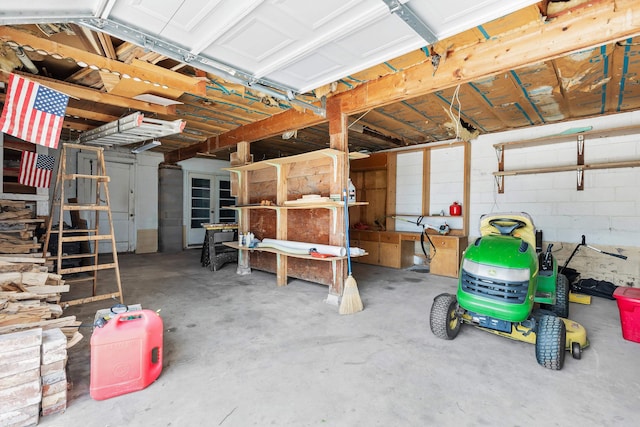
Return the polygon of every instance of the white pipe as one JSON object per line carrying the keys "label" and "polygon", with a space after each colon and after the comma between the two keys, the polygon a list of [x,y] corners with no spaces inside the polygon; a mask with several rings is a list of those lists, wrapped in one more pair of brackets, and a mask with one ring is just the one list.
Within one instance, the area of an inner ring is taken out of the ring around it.
{"label": "white pipe", "polygon": [[346,248],[337,246],[325,245],[313,243],[290,241],[286,240],[270,239],[266,238],[262,240],[262,244],[269,245],[276,245],[289,248],[296,249],[304,250],[308,253],[310,249],[315,249],[319,253],[323,254],[327,254],[335,256],[346,256]]}

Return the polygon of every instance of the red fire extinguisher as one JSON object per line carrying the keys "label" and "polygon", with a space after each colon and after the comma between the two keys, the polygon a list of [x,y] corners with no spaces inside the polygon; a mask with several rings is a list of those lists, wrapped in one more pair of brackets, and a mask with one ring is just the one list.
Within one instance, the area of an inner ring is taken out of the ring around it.
{"label": "red fire extinguisher", "polygon": [[450,205],[449,210],[451,216],[460,216],[461,214],[461,204],[460,206],[457,202],[453,202],[453,203],[454,204]]}

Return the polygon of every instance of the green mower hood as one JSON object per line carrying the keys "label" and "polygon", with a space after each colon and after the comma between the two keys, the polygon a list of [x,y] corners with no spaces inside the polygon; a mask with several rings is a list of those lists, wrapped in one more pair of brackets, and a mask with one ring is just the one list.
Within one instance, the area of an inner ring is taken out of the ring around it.
{"label": "green mower hood", "polygon": [[533,307],[537,281],[538,265],[535,249],[519,238],[510,236],[494,235],[490,235],[479,238],[468,247],[464,255],[460,271],[457,298],[460,306],[466,310],[482,315],[513,322],[519,322],[527,319]]}

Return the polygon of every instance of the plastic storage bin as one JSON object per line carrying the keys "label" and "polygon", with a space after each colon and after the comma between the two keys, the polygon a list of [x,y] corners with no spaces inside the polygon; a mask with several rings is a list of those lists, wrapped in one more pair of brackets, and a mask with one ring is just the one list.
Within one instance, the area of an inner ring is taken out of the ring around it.
{"label": "plastic storage bin", "polygon": [[613,296],[616,298],[620,314],[620,318],[623,338],[630,341],[639,342],[640,344],[640,288],[624,287],[620,286],[614,291]]}
{"label": "plastic storage bin", "polygon": [[162,366],[163,321],[155,312],[149,310],[136,311],[120,313],[116,315],[101,328],[95,328],[90,343],[91,349],[90,396],[96,400],[102,400],[143,389],[156,380],[160,375]]}

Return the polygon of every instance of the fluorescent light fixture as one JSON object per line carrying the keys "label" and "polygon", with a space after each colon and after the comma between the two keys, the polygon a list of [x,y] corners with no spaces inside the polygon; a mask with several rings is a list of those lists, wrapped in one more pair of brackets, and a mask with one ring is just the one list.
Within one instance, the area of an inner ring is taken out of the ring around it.
{"label": "fluorescent light fixture", "polygon": [[137,95],[132,98],[137,100],[151,103],[164,106],[183,104],[182,102],[170,99],[156,95],[146,93],[144,94]]}
{"label": "fluorescent light fixture", "polygon": [[131,149],[131,153],[137,154],[155,147],[161,145],[161,142],[157,140],[152,140],[152,141],[148,143],[136,148],[132,150]]}

